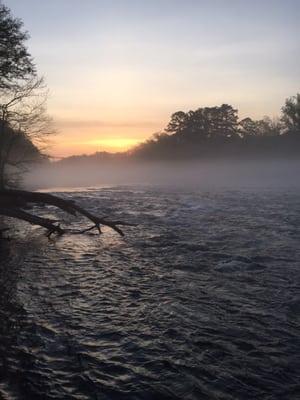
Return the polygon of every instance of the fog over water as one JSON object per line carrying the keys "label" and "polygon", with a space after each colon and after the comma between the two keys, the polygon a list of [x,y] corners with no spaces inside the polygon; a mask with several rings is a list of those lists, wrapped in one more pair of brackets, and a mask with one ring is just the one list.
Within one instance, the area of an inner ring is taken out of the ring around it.
{"label": "fog over water", "polygon": [[[65,165],[58,163],[35,169],[27,178],[27,185],[35,189],[48,191],[80,205],[94,214],[137,224],[125,229],[125,238],[105,226],[101,236],[92,233],[46,237],[44,229],[15,221],[13,239],[8,245],[2,244],[0,264],[0,309],[3,322],[0,327],[0,399],[13,400],[41,399],[82,400],[224,399],[299,400],[299,322],[300,208],[299,161],[279,161],[156,163],[98,164],[76,163]],[[78,231],[87,227],[88,221],[82,215],[71,216],[51,207],[37,206],[30,211],[41,216],[60,219],[62,226],[72,227]]]}
{"label": "fog over water", "polygon": [[[129,222],[137,225],[125,228],[124,238],[104,226],[102,236],[95,234],[53,236],[48,240],[43,229],[15,221],[14,238],[8,249],[3,248],[0,263],[0,308],[4,322],[0,329],[0,397],[9,400],[43,399],[80,400],[224,399],[298,400],[299,386],[299,310],[300,166],[300,160],[236,161],[166,162],[116,162],[112,163],[60,162],[37,167],[27,176],[26,186],[36,190],[44,190],[76,203],[96,215]],[[33,206],[32,212],[45,217],[59,218],[62,225],[80,231],[87,227],[88,221],[82,216],[71,216],[51,207]]]}
{"label": "fog over water", "polygon": [[54,187],[85,187],[93,185],[130,185],[134,184],[184,187],[200,187],[217,188],[228,187],[245,188],[249,187],[256,188],[268,187],[278,188],[291,187],[300,188],[300,160],[272,160],[264,161],[260,160],[242,161],[235,161],[207,161],[175,162],[147,162],[107,163],[99,164],[74,162],[68,164],[54,163],[36,168],[29,173],[26,180],[26,186],[38,189],[42,189]]}

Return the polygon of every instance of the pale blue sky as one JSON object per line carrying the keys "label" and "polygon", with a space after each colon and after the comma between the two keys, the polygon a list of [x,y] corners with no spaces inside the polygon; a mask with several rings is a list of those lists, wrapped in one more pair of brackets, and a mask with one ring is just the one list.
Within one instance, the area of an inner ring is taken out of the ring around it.
{"label": "pale blue sky", "polygon": [[259,117],[278,114],[285,98],[300,90],[300,54],[299,50],[300,24],[300,0],[204,0],[147,0],[53,0],[48,2],[40,0],[5,0],[5,4],[10,7],[14,15],[21,18],[30,34],[29,48],[37,63],[40,74],[44,75],[51,92],[49,111],[55,118],[61,132],[56,149],[59,154],[86,151],[128,145],[146,137],[165,126],[172,112],[227,102],[238,108],[241,116]]}

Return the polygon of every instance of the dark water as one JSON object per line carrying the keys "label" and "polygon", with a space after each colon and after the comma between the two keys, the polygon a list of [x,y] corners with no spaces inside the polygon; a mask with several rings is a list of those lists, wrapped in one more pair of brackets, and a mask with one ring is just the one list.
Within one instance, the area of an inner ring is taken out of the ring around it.
{"label": "dark water", "polygon": [[[2,244],[0,270],[0,399],[266,399],[291,400],[300,398],[300,338],[300,280],[300,194],[295,191],[183,191],[119,187],[62,193],[61,195],[74,198],[86,207],[102,215],[114,215],[139,224],[138,228],[127,228],[127,237],[121,238],[107,228],[101,237],[90,235],[45,239],[42,229],[19,224],[10,245]],[[86,226],[86,221],[76,218],[74,226]]]}

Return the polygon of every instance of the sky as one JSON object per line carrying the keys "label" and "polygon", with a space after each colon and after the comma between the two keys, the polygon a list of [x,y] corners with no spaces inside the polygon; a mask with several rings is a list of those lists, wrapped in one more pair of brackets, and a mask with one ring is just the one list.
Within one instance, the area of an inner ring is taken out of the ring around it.
{"label": "sky", "polygon": [[50,152],[57,157],[101,151],[120,151],[125,150],[150,137],[153,133],[163,130],[173,112],[229,103],[239,110],[240,117],[260,118],[265,115],[278,116],[285,99],[300,91],[300,23],[300,0],[103,0],[3,0],[15,16],[21,18],[30,36],[28,47],[35,61],[40,75],[44,76],[50,91],[48,111],[53,118],[58,133],[52,141]]}

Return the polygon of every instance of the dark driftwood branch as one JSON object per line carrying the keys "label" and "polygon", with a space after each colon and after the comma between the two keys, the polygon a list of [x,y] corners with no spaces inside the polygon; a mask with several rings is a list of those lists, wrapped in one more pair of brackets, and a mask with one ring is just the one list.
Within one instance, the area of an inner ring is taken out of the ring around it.
{"label": "dark driftwood branch", "polygon": [[29,203],[43,204],[44,205],[46,204],[55,206],[72,215],[76,215],[75,210],[71,207],[72,201],[68,201],[47,193],[34,192],[19,190],[0,190],[0,204],[4,201],[11,202],[9,201],[17,202],[17,204],[23,204],[24,206]]}
{"label": "dark driftwood branch", "polygon": [[62,234],[66,232],[59,226],[53,224],[58,221],[56,221],[44,218],[34,215],[31,214],[19,209],[13,208],[2,208],[1,206],[0,211],[0,215],[1,215],[14,218],[23,220],[28,222],[32,224],[41,226],[47,229],[48,233],[49,237],[52,233],[55,233]]}
{"label": "dark driftwood branch", "polygon": [[32,192],[20,190],[0,190],[0,215],[3,215],[24,220],[33,224],[44,227],[48,230],[49,234],[56,233],[62,234],[69,231],[54,225],[55,221],[30,214],[20,209],[20,208],[25,207],[30,203],[54,206],[72,215],[81,214],[94,223],[93,226],[80,231],[71,231],[71,233],[84,233],[96,229],[101,233],[101,224],[109,227],[124,237],[124,232],[120,229],[120,226],[135,226],[137,225],[121,221],[113,221],[107,220],[105,216],[101,218],[92,214],[83,208],[79,206],[72,200],[66,200],[48,193]]}

